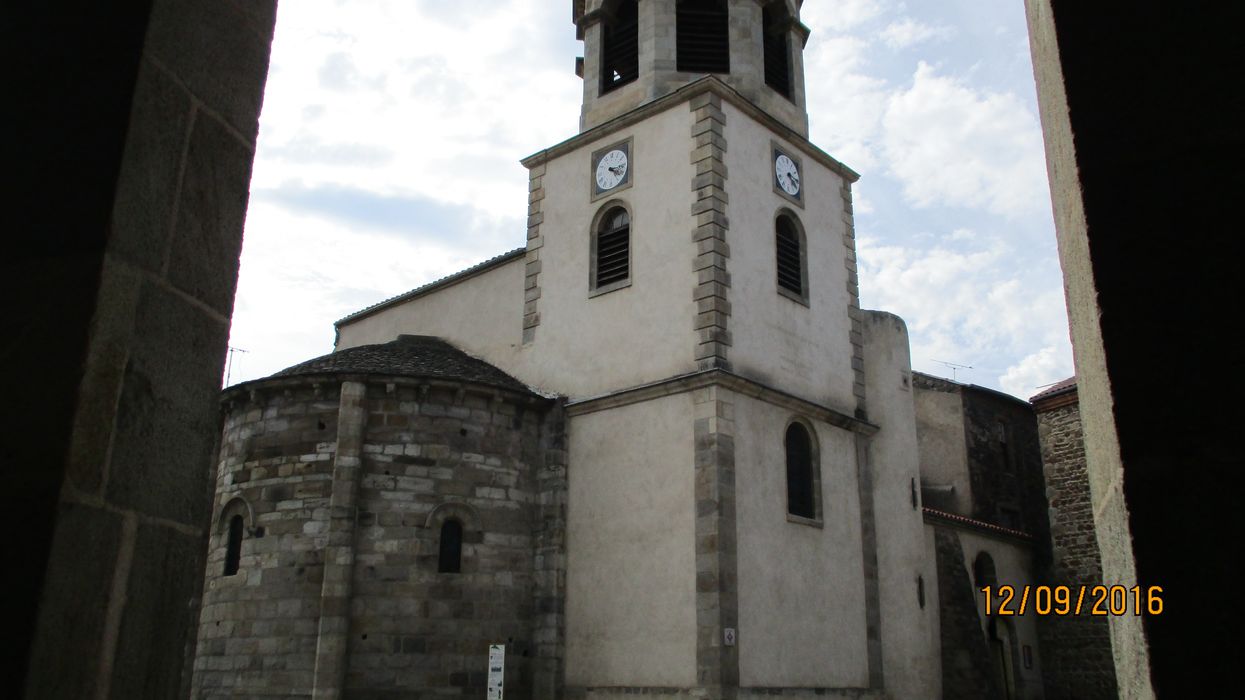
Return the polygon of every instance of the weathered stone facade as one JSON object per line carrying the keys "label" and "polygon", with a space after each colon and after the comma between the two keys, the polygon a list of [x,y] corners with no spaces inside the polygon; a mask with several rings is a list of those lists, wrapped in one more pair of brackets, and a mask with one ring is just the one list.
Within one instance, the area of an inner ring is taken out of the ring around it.
{"label": "weathered stone facade", "polygon": [[[1059,386],[1032,399],[1037,414],[1050,515],[1052,559],[1048,573],[1049,586],[1069,586],[1073,590],[1103,584],[1101,559],[1096,538],[1086,465],[1080,413],[1075,383],[1061,382]],[[1057,616],[1044,620],[1039,629],[1044,651],[1044,668],[1048,697],[1053,700],[1111,698],[1118,697],[1108,622],[1105,617],[1083,616]]]}
{"label": "weathered stone facade", "polygon": [[[550,697],[561,664],[560,622],[565,568],[559,551],[564,519],[564,453],[557,405],[525,390],[438,367],[436,376],[403,370],[400,360],[388,374],[316,370],[246,383],[226,392],[215,506],[193,687],[194,698],[285,696],[375,698],[441,696],[483,695],[488,644],[507,644],[507,691],[514,697]],[[452,518],[462,526],[461,572],[438,571],[441,525]],[[246,527],[237,574],[225,575],[228,522],[241,514]],[[433,340],[404,337],[388,346],[427,345]],[[372,355],[383,359],[386,346],[371,346]],[[457,361],[488,366],[463,354]],[[338,365],[353,362],[348,351]]]}
{"label": "weathered stone facade", "polygon": [[990,671],[992,664],[981,628],[981,621],[977,612],[976,600],[979,594],[964,563],[964,552],[959,538],[954,531],[946,528],[935,528],[938,581],[943,697],[964,700],[986,700],[1003,697],[999,682]]}

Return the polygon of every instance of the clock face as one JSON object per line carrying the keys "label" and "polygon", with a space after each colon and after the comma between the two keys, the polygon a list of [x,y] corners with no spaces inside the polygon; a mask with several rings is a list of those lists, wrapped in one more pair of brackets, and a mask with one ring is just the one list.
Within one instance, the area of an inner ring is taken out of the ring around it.
{"label": "clock face", "polygon": [[798,196],[801,186],[799,170],[798,166],[791,158],[784,154],[778,154],[774,162],[774,171],[777,184],[786,193],[794,197]]}
{"label": "clock face", "polygon": [[624,181],[628,168],[628,160],[627,155],[622,149],[613,149],[602,156],[597,165],[595,175],[597,187],[602,191],[610,190]]}

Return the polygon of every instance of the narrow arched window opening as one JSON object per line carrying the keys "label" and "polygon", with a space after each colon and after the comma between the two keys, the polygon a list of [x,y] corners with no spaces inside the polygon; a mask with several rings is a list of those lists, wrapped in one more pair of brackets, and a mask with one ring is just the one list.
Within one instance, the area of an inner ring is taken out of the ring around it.
{"label": "narrow arched window opening", "polygon": [[816,518],[815,486],[812,443],[808,432],[804,426],[798,423],[793,423],[788,427],[785,438],[788,495],[788,512],[792,515],[811,519]]}
{"label": "narrow arched window opening", "polygon": [[624,0],[615,3],[607,13],[602,25],[601,76],[601,93],[603,94],[635,80],[638,76],[638,3],[634,0]]}
{"label": "narrow arched window opening", "polygon": [[240,566],[241,548],[244,532],[244,521],[242,515],[235,515],[230,518],[227,536],[226,554],[223,572],[225,576],[232,576],[237,574]]}
{"label": "narrow arched window opening", "polygon": [[777,275],[777,282],[780,290],[785,290],[801,300],[806,299],[806,289],[804,253],[800,232],[795,223],[788,215],[782,214],[777,217],[775,224]]}
{"label": "narrow arched window opening", "polygon": [[597,290],[625,282],[629,277],[630,249],[629,243],[630,233],[630,218],[627,210],[620,206],[615,206],[605,212],[598,224],[594,239],[592,274],[591,284],[593,289]]}
{"label": "narrow arched window opening", "polygon": [[438,566],[438,571],[442,573],[460,573],[461,567],[463,530],[462,525],[458,520],[448,519],[442,523],[440,534]]}
{"label": "narrow arched window opening", "polygon": [[790,18],[782,1],[770,3],[763,8],[763,44],[764,76],[766,84],[787,98],[791,98],[790,24]]}
{"label": "narrow arched window opening", "polygon": [[710,73],[730,73],[728,22],[728,12],[725,0],[681,0],[676,6],[676,66],[679,71]]}
{"label": "narrow arched window opening", "polygon": [[978,554],[974,561],[973,568],[974,580],[978,589],[988,586],[992,587],[997,586],[997,582],[995,565],[991,556],[987,553],[983,551]]}

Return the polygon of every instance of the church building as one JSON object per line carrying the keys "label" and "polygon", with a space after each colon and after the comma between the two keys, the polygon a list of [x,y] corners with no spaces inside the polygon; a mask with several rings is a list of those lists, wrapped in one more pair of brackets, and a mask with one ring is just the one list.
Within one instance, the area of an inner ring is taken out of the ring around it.
{"label": "church building", "polygon": [[[584,48],[580,132],[522,160],[530,175],[526,246],[341,318],[334,353],[225,390],[211,541],[194,666],[193,697],[409,698],[485,697],[489,645],[504,645],[504,691],[509,698],[940,698],[946,678],[985,697],[1043,698],[1037,634],[1031,621],[986,619],[975,585],[1032,581],[1044,515],[1040,464],[1014,455],[1037,454],[1036,437],[1020,446],[1009,426],[1033,420],[1026,402],[912,374],[904,321],[859,305],[852,190],[858,174],[809,141],[802,50],[809,35],[796,0],[573,0],[571,15]],[[990,454],[1020,477],[996,480]]]}

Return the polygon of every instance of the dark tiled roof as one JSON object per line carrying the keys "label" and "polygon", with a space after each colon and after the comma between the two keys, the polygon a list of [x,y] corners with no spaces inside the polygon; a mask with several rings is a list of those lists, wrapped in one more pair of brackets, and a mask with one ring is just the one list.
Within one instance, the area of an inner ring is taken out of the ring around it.
{"label": "dark tiled roof", "polygon": [[982,531],[993,532],[1027,540],[1034,540],[1031,535],[1022,531],[1013,529],[963,516],[923,506],[922,510],[925,516],[950,522],[959,523]]}
{"label": "dark tiled roof", "polygon": [[387,299],[350,314],[335,322],[335,326],[366,315],[397,302],[420,296],[435,289],[474,275],[512,260],[525,254],[527,247],[521,247],[506,252],[460,271],[433,281],[399,295]]}
{"label": "dark tiled roof", "polygon": [[1074,374],[1073,376],[1058,382],[1048,387],[1042,391],[1030,397],[1029,401],[1033,402],[1067,392],[1075,390],[1077,383],[1077,379]]}
{"label": "dark tiled roof", "polygon": [[532,393],[525,385],[491,364],[467,354],[436,336],[402,335],[397,340],[387,343],[352,347],[310,360],[277,372],[268,378],[330,374],[369,374],[469,381],[525,393]]}

